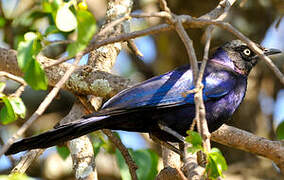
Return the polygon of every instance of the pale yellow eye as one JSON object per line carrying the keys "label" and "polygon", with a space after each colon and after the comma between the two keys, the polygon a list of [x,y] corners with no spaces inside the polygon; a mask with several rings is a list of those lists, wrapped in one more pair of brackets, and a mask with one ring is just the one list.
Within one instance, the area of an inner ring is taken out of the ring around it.
{"label": "pale yellow eye", "polygon": [[251,54],[251,50],[250,49],[246,49],[242,52],[247,56],[249,56]]}

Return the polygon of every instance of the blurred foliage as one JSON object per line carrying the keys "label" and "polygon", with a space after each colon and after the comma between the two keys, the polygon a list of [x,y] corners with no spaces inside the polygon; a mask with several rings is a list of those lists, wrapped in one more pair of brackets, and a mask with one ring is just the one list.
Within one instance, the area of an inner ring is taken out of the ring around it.
{"label": "blurred foliage", "polygon": [[[156,153],[149,149],[143,150],[137,150],[135,151],[131,149],[128,149],[129,152],[131,156],[134,160],[138,167],[136,171],[139,180],[154,180],[158,172],[157,170],[158,160],[158,156]],[[129,172],[129,168],[125,162],[125,161],[120,151],[116,150],[116,152],[115,152],[117,160],[121,175],[123,180],[131,180],[131,177]]]}
{"label": "blurred foliage", "polygon": [[199,152],[197,151],[202,151],[206,156],[206,169],[207,175],[209,179],[216,179],[221,176],[222,178],[223,176],[223,172],[227,170],[227,164],[225,159],[221,152],[218,148],[212,148],[210,152],[206,152],[203,147],[203,145],[202,138],[200,134],[194,131],[189,130],[185,133],[189,134],[186,136],[185,141],[191,144],[191,147],[188,147],[187,151],[193,154]]}
{"label": "blurred foliage", "polygon": [[2,82],[0,82],[0,102],[4,103],[4,106],[1,108],[0,113],[0,120],[1,124],[6,125],[15,121],[18,117],[23,118],[25,118],[26,112],[26,108],[21,98],[13,96],[14,95],[7,96],[3,93],[1,92],[4,90],[6,83]]}
{"label": "blurred foliage", "polygon": [[35,90],[46,90],[48,85],[47,77],[46,76],[44,71],[39,62],[37,62],[36,57],[42,48],[41,42],[41,35],[38,33],[29,32],[24,35],[24,41],[21,41],[18,46],[17,52],[17,59],[19,68],[21,69],[24,74],[24,78],[27,83],[30,86]]}
{"label": "blurred foliage", "polygon": [[203,151],[202,143],[202,139],[201,135],[197,132],[189,130],[186,132],[188,135],[187,137],[186,135],[185,141],[191,144],[192,146],[187,149],[187,151],[191,153],[195,153],[199,151]]}
{"label": "blurred foliage", "polygon": [[227,170],[227,164],[225,159],[221,152],[218,148],[212,148],[210,152],[206,154],[208,155],[207,156],[208,162],[207,163],[206,170],[208,174],[209,179],[217,179],[219,177],[224,177],[223,174],[223,172]]}
{"label": "blurred foliage", "polygon": [[0,180],[32,180],[35,179],[27,176],[28,175],[23,174],[13,174],[9,175],[0,175]]}
{"label": "blurred foliage", "polygon": [[282,121],[278,126],[276,130],[276,134],[278,139],[281,140],[283,140],[284,138],[284,121]]}
{"label": "blurred foliage", "polygon": [[56,146],[56,149],[58,153],[63,160],[67,159],[67,158],[70,154],[70,150],[65,146]]}

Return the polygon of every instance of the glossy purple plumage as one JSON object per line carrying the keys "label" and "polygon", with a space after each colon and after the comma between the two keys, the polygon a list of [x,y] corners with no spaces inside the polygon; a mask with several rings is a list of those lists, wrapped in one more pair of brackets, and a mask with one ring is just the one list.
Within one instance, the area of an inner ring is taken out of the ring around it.
{"label": "glossy purple plumage", "polygon": [[[95,113],[85,116],[81,119],[74,122],[56,127],[55,129],[39,135],[21,140],[12,145],[6,154],[13,154],[27,149],[44,148],[52,146],[75,138],[103,128],[110,129],[142,132],[146,132],[150,133],[164,141],[178,141],[175,137],[161,130],[158,125],[159,122],[169,127],[184,136],[190,127],[195,114],[194,94],[183,95],[189,90],[194,88],[192,72],[189,66],[185,66],[159,76],[154,77],[131,88],[121,92],[106,102],[101,110]],[[244,44],[239,39],[225,44],[215,52],[213,56],[208,62],[204,74],[203,85],[204,83],[203,96],[206,109],[206,117],[210,131],[214,131],[224,123],[231,116],[241,103],[246,93],[247,77],[251,69],[256,63],[257,56]],[[265,51],[272,54],[280,51]]]}

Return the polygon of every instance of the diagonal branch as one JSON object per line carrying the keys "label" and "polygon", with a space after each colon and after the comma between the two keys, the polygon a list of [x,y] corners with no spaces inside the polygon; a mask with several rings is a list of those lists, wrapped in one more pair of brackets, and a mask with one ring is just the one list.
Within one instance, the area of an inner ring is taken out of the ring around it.
{"label": "diagonal branch", "polygon": [[268,158],[275,162],[278,166],[283,174],[284,172],[284,142],[282,141],[272,141],[255,135],[246,131],[224,124],[217,130],[211,134],[211,140],[222,144],[231,147],[238,149],[255,154]]}

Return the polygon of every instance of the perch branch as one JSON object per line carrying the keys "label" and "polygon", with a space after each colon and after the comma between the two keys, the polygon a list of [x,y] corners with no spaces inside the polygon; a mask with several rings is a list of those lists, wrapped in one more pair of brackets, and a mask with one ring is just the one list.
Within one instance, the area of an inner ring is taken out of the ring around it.
{"label": "perch branch", "polygon": [[277,164],[283,175],[284,171],[284,142],[282,141],[272,141],[255,135],[246,131],[224,124],[217,130],[211,134],[211,140],[222,144],[231,147],[238,149],[255,154],[265,157],[272,160],[273,161]]}

